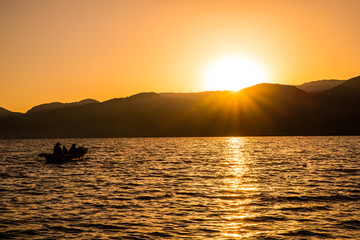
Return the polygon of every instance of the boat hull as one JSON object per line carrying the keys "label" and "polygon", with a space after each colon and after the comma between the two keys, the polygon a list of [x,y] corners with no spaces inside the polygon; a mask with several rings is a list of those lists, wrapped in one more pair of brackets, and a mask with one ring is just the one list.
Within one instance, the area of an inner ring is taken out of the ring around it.
{"label": "boat hull", "polygon": [[85,148],[83,152],[74,154],[64,154],[58,155],[60,154],[54,154],[42,153],[37,156],[42,157],[43,157],[46,159],[46,163],[62,163],[67,162],[80,160],[84,159],[84,157],[88,150],[88,148]]}

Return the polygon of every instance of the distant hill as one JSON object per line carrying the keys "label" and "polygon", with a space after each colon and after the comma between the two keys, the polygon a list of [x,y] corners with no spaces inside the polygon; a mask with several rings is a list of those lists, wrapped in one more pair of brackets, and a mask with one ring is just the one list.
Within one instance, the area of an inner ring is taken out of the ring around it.
{"label": "distant hill", "polygon": [[302,90],[312,93],[316,93],[330,89],[335,87],[343,83],[345,81],[343,80],[317,80],[319,81],[314,81],[305,83],[301,85],[297,85],[296,87]]}
{"label": "distant hill", "polygon": [[173,136],[248,136],[281,135],[360,135],[360,76],[348,80],[333,88],[317,93],[310,93],[293,86],[274,84],[259,84],[242,90],[238,92],[221,91],[194,93],[141,93],[129,97],[112,99],[101,103],[69,105],[49,110],[35,111],[10,118],[0,119],[0,138],[47,138],[70,137],[150,137]]}
{"label": "distant hill", "polygon": [[6,118],[9,117],[17,116],[21,115],[21,113],[13,112],[10,111],[4,108],[0,107],[0,119]]}
{"label": "distant hill", "polygon": [[36,112],[43,111],[52,110],[60,108],[67,107],[79,106],[88,104],[99,103],[99,102],[93,99],[87,99],[77,102],[67,103],[63,103],[57,102],[43,104],[36,106],[30,109],[27,113],[28,114]]}

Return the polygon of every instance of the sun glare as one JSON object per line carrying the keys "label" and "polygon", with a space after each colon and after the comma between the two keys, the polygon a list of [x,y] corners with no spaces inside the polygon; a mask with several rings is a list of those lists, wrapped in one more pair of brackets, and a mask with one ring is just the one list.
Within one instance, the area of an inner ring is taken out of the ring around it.
{"label": "sun glare", "polygon": [[212,63],[205,69],[204,76],[204,86],[205,90],[211,91],[216,90],[226,90],[237,91],[244,88],[261,83],[268,82],[267,72],[263,66],[254,60],[252,59],[239,56],[229,56],[217,60]]}

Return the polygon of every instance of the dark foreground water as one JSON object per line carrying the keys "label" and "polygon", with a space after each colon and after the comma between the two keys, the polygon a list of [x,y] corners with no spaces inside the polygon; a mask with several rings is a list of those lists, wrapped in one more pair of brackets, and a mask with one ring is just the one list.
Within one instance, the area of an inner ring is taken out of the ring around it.
{"label": "dark foreground water", "polygon": [[252,137],[248,138],[155,138],[133,139],[60,139],[62,144],[78,143],[90,147],[90,152],[84,161],[61,164],[47,164],[37,158],[39,152],[50,152],[57,140],[0,140],[0,239],[185,239],[360,239],[360,137]]}

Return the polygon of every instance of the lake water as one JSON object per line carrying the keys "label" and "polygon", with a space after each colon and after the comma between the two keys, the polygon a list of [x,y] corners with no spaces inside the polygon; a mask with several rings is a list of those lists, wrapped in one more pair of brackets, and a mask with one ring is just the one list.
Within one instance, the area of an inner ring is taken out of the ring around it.
{"label": "lake water", "polygon": [[[107,139],[52,139],[30,140],[0,140],[0,238],[7,239],[215,239],[360,239],[360,137],[225,137],[221,138],[159,138]],[[38,153],[51,151],[57,140],[68,147],[73,143],[90,147],[86,160],[61,164],[48,164],[36,157]]]}

